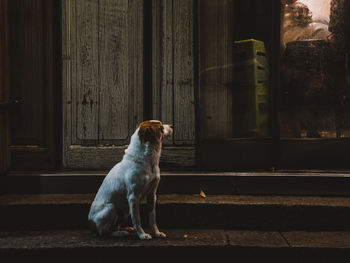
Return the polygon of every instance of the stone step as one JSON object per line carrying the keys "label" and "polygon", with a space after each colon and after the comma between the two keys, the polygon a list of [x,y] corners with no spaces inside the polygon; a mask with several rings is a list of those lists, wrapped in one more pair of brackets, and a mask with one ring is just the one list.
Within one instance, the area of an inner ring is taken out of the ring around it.
{"label": "stone step", "polygon": [[[350,196],[350,175],[349,171],[327,172],[316,171],[312,172],[304,172],[301,171],[297,172],[162,172],[160,184],[158,190],[158,194],[197,194],[202,190],[208,194],[219,195],[284,195],[329,196]],[[81,194],[96,193],[104,178],[108,171],[102,172],[85,171],[79,172],[78,171],[72,172],[65,172],[39,173],[10,173],[8,176],[0,177],[0,193],[15,194]]]}
{"label": "stone step", "polygon": [[[209,195],[204,198],[199,195],[173,195],[159,195],[157,207],[157,220],[160,228],[205,228],[244,230],[294,231],[298,230],[321,231],[350,231],[350,197],[281,196],[221,195]],[[94,194],[51,194],[49,195],[6,195],[0,196],[0,231],[33,230],[76,229],[87,229],[87,217]],[[145,214],[145,203],[141,208],[143,226],[147,225],[147,220]]]}
{"label": "stone step", "polygon": [[146,262],[177,262],[192,261],[197,262],[210,260],[219,262],[228,260],[232,262],[263,262],[291,262],[347,262],[350,257],[350,232],[312,232],[296,231],[290,232],[268,231],[243,231],[216,229],[162,229],[168,236],[164,239],[153,239],[146,241],[139,240],[134,232],[124,238],[103,238],[94,236],[86,230],[31,231],[27,232],[0,232],[0,252],[1,262],[108,262],[128,260],[124,262],[133,262],[137,259]]}

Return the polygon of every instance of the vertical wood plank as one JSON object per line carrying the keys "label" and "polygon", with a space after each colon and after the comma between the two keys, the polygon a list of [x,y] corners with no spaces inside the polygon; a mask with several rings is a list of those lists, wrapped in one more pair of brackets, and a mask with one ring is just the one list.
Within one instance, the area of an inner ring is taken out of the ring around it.
{"label": "vertical wood plank", "polygon": [[[161,101],[161,115],[163,123],[169,123],[174,124],[174,118],[173,114],[174,104],[174,95],[173,91],[174,87],[173,59],[174,54],[173,49],[173,0],[167,0],[163,2],[162,11],[162,38],[161,60],[162,68],[161,95],[160,97]],[[169,145],[174,143],[173,138],[174,135],[163,140],[165,145]],[[176,129],[174,133],[178,132]]]}
{"label": "vertical wood plank", "polygon": [[66,0],[61,2],[62,18],[62,30],[61,34],[62,38],[61,46],[62,48],[62,138],[62,145],[61,149],[62,155],[62,166],[67,168],[67,160],[66,158],[68,146],[71,144],[71,105],[71,98],[70,94],[71,88],[71,68],[72,64],[71,51],[71,17],[72,9],[70,0]]}
{"label": "vertical wood plank", "polygon": [[161,112],[161,105],[162,107],[161,98],[161,91],[163,84],[162,82],[163,78],[163,65],[162,61],[163,43],[163,25],[162,18],[165,16],[162,14],[164,5],[163,1],[152,0],[152,115],[153,119],[160,120],[162,119]]}
{"label": "vertical wood plank", "polygon": [[153,48],[153,62],[154,66],[153,71],[153,113],[155,118],[159,118],[164,123],[173,123],[175,128],[173,136],[164,140],[164,145],[179,144],[194,144],[195,131],[194,92],[194,73],[193,50],[193,0],[166,0],[161,2],[157,1],[153,1],[153,11],[156,15],[153,19],[153,38],[155,44]]}
{"label": "vertical wood plank", "polygon": [[[7,101],[9,98],[9,56],[8,52],[9,48],[8,33],[9,24],[8,17],[8,2],[8,0],[0,1],[0,28],[2,29],[0,32],[0,90],[0,101]],[[5,175],[10,167],[9,142],[8,112],[8,108],[2,107],[0,105],[0,176]]]}
{"label": "vertical wood plank", "polygon": [[77,1],[65,0],[62,6],[65,13],[63,17],[64,28],[63,37],[64,58],[65,65],[64,74],[64,81],[67,87],[64,93],[66,108],[65,130],[71,135],[65,137],[66,145],[74,144],[81,145],[95,145],[112,144],[121,145],[126,144],[137,123],[143,120],[143,2],[139,0],[126,0],[122,1],[102,0]]}
{"label": "vertical wood plank", "polygon": [[98,37],[98,10],[99,8],[98,1],[94,0],[75,0],[76,10],[74,19],[76,19],[76,28],[73,36],[76,42],[76,64],[74,65],[73,74],[77,81],[76,86],[72,86],[72,111],[73,131],[73,143],[77,143],[77,138],[83,144],[88,142],[87,140],[98,140],[98,117],[99,95],[99,72],[98,68],[99,62]]}
{"label": "vertical wood plank", "polygon": [[174,52],[174,69],[174,106],[174,130],[175,128],[174,139],[175,143],[182,144],[189,144],[194,143],[195,132],[194,99],[194,77],[193,73],[194,68],[193,59],[193,0],[183,0],[179,1],[173,1],[173,20]]}
{"label": "vertical wood plank", "polygon": [[129,123],[128,113],[129,100],[128,91],[134,87],[128,87],[128,75],[129,65],[128,48],[129,50],[128,32],[130,29],[128,26],[128,0],[120,0],[116,1],[110,0],[100,0],[99,11],[99,75],[100,79],[99,130],[99,140],[124,140],[128,138],[129,132]]}
{"label": "vertical wood plank", "polygon": [[[62,11],[62,75],[62,117],[63,121],[62,134],[62,152],[64,156],[66,151],[67,146],[71,144],[72,128],[71,122],[72,112],[72,102],[71,93],[72,81],[71,77],[72,73],[72,62],[73,58],[72,53],[72,40],[71,42],[72,32],[71,24],[72,18],[72,5],[71,0],[62,1],[61,9]],[[63,164],[65,167],[65,158],[61,158],[63,159]]]}
{"label": "vertical wood plank", "polygon": [[143,74],[143,67],[144,63],[143,54],[143,33],[144,35],[143,26],[143,0],[129,0],[128,6],[129,4],[128,27],[128,39],[129,43],[128,46],[129,66],[128,70],[129,110],[128,117],[129,115],[129,133],[135,130],[136,125],[143,120]]}
{"label": "vertical wood plank", "polygon": [[[106,168],[120,160],[121,155],[111,154],[100,158],[101,150],[113,148],[124,147],[129,141],[129,137],[135,129],[136,125],[143,120],[143,25],[143,0],[87,0],[63,0],[62,5],[62,21],[63,79],[64,91],[63,89],[64,138],[63,155],[64,167],[78,168]],[[81,160],[80,164],[76,160]]]}
{"label": "vertical wood plank", "polygon": [[[165,5],[163,9],[164,19],[163,17],[164,29],[165,31],[163,35],[165,37],[163,43],[164,47],[162,56],[164,57],[162,61],[164,66],[163,69],[163,76],[162,102],[162,108],[161,106],[162,114],[162,118],[163,122],[168,123],[174,124],[174,117],[173,113],[174,107],[174,66],[174,55],[173,42],[174,38],[173,31],[174,26],[173,11],[173,0],[166,0]],[[167,139],[164,144],[172,144],[174,143],[173,139],[174,135],[172,137]],[[174,130],[174,134],[178,131],[176,130],[178,129]]]}

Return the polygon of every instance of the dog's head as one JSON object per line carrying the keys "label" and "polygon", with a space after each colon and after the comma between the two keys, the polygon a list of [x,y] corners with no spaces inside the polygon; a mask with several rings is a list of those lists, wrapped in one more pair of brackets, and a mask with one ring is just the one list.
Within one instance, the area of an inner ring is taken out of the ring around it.
{"label": "dog's head", "polygon": [[168,136],[172,134],[173,130],[173,126],[170,124],[165,124],[163,125],[161,121],[155,120],[149,120],[141,123],[136,127],[140,129],[139,130],[138,135],[141,141],[145,142],[149,141],[150,142],[160,142],[164,136]]}

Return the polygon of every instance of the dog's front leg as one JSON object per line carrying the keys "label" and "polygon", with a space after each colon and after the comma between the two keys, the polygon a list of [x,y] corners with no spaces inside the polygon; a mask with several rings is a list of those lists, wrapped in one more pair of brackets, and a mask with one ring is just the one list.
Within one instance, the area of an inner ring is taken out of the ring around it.
{"label": "dog's front leg", "polygon": [[156,213],[155,209],[156,205],[156,193],[154,192],[147,197],[147,204],[149,211],[149,223],[156,237],[165,238],[166,236],[166,234],[162,232],[160,232],[157,226],[156,221]]}
{"label": "dog's front leg", "polygon": [[143,227],[142,229],[141,222],[139,208],[140,203],[139,198],[138,198],[133,194],[131,194],[128,198],[129,205],[131,218],[133,226],[137,233],[139,238],[143,240],[152,238],[152,236],[144,232]]}

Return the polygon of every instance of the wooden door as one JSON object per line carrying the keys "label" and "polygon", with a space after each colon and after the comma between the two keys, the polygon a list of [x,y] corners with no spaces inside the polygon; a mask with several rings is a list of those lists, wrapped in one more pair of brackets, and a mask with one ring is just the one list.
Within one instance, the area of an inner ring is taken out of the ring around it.
{"label": "wooden door", "polygon": [[57,168],[56,147],[59,141],[56,136],[60,122],[55,113],[57,99],[58,95],[57,91],[60,84],[57,73],[59,69],[59,61],[56,56],[59,42],[57,31],[59,12],[57,1],[53,0],[12,0],[8,2],[9,16],[9,45],[10,67],[10,97],[14,100],[19,100],[17,104],[11,107],[9,120],[11,137],[10,147],[11,157],[11,170],[51,170]]}
{"label": "wooden door", "polygon": [[0,1],[0,28],[2,29],[0,32],[0,176],[5,175],[9,167],[9,157],[8,146],[9,142],[8,125],[8,116],[9,82],[9,77],[8,50],[8,6],[7,1]]}
{"label": "wooden door", "polygon": [[[65,168],[83,168],[108,169],[121,159],[137,124],[146,118],[159,119],[166,123],[171,122],[176,126],[173,138],[165,142],[169,146],[163,149],[162,163],[188,165],[194,163],[194,132],[193,61],[192,42],[192,1],[165,1],[176,8],[167,12],[177,15],[168,18],[175,23],[166,27],[171,29],[175,28],[180,31],[166,33],[170,38],[166,51],[169,56],[165,63],[169,66],[162,73],[162,85],[146,85],[145,78],[152,79],[147,73],[153,74],[145,58],[158,52],[158,47],[153,48],[153,41],[149,49],[145,47],[145,39],[151,39],[147,32],[153,32],[145,24],[145,5],[153,2],[138,0],[80,0],[74,1],[64,0],[62,6],[63,92],[63,164]],[[181,13],[182,9],[176,6],[186,4],[186,14]],[[185,50],[181,48],[181,43],[187,41]],[[181,67],[182,60],[187,58],[185,67]],[[152,96],[152,103],[144,102]],[[160,5],[164,1],[159,1],[156,5]],[[144,111],[152,112],[151,116]],[[186,27],[186,35],[182,35]]]}
{"label": "wooden door", "polygon": [[63,57],[63,116],[64,120],[63,139],[63,166],[71,168],[108,168],[121,158],[132,132],[143,117],[143,31],[142,23],[143,5],[141,0],[102,1],[92,0],[62,1],[63,29],[62,37]]}

